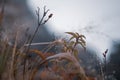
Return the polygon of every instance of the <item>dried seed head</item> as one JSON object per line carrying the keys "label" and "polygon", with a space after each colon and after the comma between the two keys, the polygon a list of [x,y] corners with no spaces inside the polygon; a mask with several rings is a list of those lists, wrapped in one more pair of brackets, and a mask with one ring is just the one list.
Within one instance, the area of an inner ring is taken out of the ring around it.
{"label": "dried seed head", "polygon": [[107,54],[108,50],[109,49],[106,49],[105,54]]}
{"label": "dried seed head", "polygon": [[106,54],[104,52],[103,55],[104,59],[106,56]]}
{"label": "dried seed head", "polygon": [[49,20],[45,20],[44,23],[45,23]]}
{"label": "dried seed head", "polygon": [[48,17],[49,18],[51,18],[53,16],[52,12]]}

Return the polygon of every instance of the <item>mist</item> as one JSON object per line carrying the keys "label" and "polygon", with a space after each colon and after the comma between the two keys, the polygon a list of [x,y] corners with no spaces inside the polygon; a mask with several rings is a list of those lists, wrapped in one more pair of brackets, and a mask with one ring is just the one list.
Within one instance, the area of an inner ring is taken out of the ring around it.
{"label": "mist", "polygon": [[52,19],[47,23],[48,27],[47,27],[50,32],[54,34],[61,35],[63,35],[65,31],[66,32],[72,31],[73,32],[78,32],[85,35],[86,37],[87,47],[92,47],[97,52],[99,56],[102,56],[101,52],[102,53],[107,49],[109,49],[109,52],[111,52],[111,47],[113,43],[118,43],[116,42],[120,40],[119,32],[120,30],[119,24],[120,25],[119,20],[120,22],[120,4],[119,6],[120,1],[116,0],[95,0],[69,0],[71,1],[63,0],[58,1],[56,0],[49,1],[47,0],[42,1],[36,0],[28,0],[28,4],[30,7],[32,12],[35,14],[34,11],[37,7],[40,7],[42,9],[43,6],[46,5],[54,15]]}

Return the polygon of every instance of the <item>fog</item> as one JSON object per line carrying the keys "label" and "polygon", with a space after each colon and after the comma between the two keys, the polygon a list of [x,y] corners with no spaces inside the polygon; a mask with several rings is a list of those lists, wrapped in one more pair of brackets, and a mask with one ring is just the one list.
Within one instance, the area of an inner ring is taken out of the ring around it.
{"label": "fog", "polygon": [[120,40],[119,32],[120,30],[120,0],[28,0],[28,5],[31,9],[31,10],[35,15],[35,9],[36,11],[37,7],[40,7],[42,12],[42,10],[44,5],[46,5],[47,8],[51,10],[50,11],[49,13],[53,13],[53,17],[52,18],[47,24],[47,29],[53,34],[59,35],[63,35],[65,31],[66,32],[69,31],[82,33],[83,34],[86,36],[87,47],[89,47],[93,49],[97,52],[100,57],[106,49],[108,49],[110,54],[112,44],[115,43]]}

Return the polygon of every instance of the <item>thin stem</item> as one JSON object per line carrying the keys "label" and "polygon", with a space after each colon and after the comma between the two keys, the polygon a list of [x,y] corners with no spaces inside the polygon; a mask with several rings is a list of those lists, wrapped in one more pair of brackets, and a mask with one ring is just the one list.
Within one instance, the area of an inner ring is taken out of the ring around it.
{"label": "thin stem", "polygon": [[[40,26],[41,26],[44,19],[49,10],[49,8],[47,11],[45,6],[44,5],[44,12],[42,18],[40,19],[39,15],[40,11],[39,7],[37,12],[36,10],[36,14],[38,18],[38,25],[31,39],[30,40],[28,47],[27,53],[29,49],[31,45],[30,45],[32,42],[35,36],[38,31]],[[44,22],[44,24],[45,24],[45,23]]]}
{"label": "thin stem", "polygon": [[[44,12],[42,18],[40,19],[40,8],[38,8],[38,11],[36,11],[36,14],[38,18],[38,25],[37,28],[35,29],[35,32],[33,33],[33,36],[31,37],[30,41],[28,41],[28,44],[26,49],[26,56],[29,51],[29,50],[31,46],[31,44],[33,40],[40,27],[41,27],[41,25],[43,25],[43,23],[45,24],[46,23],[46,20],[44,21],[44,19],[49,10],[49,9],[48,10],[46,10],[46,7],[44,6]],[[26,68],[26,60],[27,60],[27,56],[25,57],[25,59],[24,59],[24,68],[23,68],[23,74],[25,74],[26,73],[25,68]],[[23,80],[24,80],[24,75],[23,75]],[[50,18],[49,16],[48,18]],[[47,20],[48,21],[48,19]],[[43,22],[44,21],[44,22]]]}
{"label": "thin stem", "polygon": [[14,67],[15,57],[17,44],[18,35],[18,31],[15,38],[15,42],[12,55],[11,68],[10,70],[11,74],[10,73],[11,77],[10,75],[10,80],[14,80]]}
{"label": "thin stem", "polygon": [[23,46],[29,46],[29,45],[33,46],[40,45],[46,45],[54,43],[55,42],[42,42],[40,43],[36,43],[26,44]]}

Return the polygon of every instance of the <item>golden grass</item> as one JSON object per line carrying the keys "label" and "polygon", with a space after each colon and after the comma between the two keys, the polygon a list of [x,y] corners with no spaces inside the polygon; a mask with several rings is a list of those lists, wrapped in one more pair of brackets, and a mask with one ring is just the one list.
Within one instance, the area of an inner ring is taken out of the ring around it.
{"label": "golden grass", "polygon": [[[79,53],[80,53],[77,48],[79,44],[80,45],[86,50],[86,46],[85,37],[84,35],[72,32],[65,32],[70,35],[68,36],[73,36],[68,40],[64,40],[62,39],[53,41],[53,42],[40,43],[38,44],[32,43],[33,40],[39,28],[43,25],[51,18],[53,14],[48,15],[48,17],[46,20],[45,17],[46,17],[49,10],[44,7],[44,12],[42,17],[40,20],[39,13],[40,9],[37,10],[36,13],[38,17],[38,25],[34,32],[32,37],[24,44],[20,47],[22,48],[17,48],[18,44],[17,45],[19,38],[19,31],[16,32],[15,40],[13,46],[9,45],[9,41],[7,38],[5,41],[1,40],[0,43],[0,80],[35,80],[36,77],[40,79],[41,80],[48,80],[48,77],[52,79],[49,80],[75,80],[73,79],[77,78],[77,80],[95,80],[95,78],[87,76],[83,68],[80,64],[80,60],[78,57]],[[50,45],[50,46],[47,51],[43,52],[37,49],[31,49],[31,46],[36,45],[43,45],[45,44]],[[54,45],[61,46],[62,49],[60,53],[52,53],[48,52]],[[0,23],[2,20],[3,14],[0,14]],[[36,56],[31,56],[30,54],[34,54]],[[40,76],[35,76],[38,75]],[[60,44],[62,45],[59,45]],[[41,73],[38,73],[39,72]]]}

